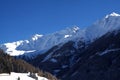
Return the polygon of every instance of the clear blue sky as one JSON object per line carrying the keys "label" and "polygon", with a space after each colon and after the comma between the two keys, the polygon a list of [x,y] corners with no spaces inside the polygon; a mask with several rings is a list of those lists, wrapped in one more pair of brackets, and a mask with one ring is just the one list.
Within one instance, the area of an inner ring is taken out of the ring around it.
{"label": "clear blue sky", "polygon": [[0,44],[2,43],[15,41],[18,40],[27,39],[31,37],[32,35],[37,33],[40,34],[46,34],[61,30],[67,28],[65,27],[70,27],[74,25],[76,25],[82,28],[90,25],[97,20],[103,18],[106,14],[110,14],[112,12],[120,13],[120,0],[0,0]]}

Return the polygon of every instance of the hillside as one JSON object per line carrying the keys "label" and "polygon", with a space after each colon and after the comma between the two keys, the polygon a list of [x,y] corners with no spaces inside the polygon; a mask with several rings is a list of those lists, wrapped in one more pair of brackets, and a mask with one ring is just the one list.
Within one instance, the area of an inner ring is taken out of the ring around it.
{"label": "hillside", "polygon": [[41,71],[38,69],[37,69],[31,65],[24,61],[19,59],[20,60],[17,60],[10,56],[3,52],[5,51],[1,50],[0,51],[0,73],[9,73],[10,75],[10,72],[27,73],[28,72],[34,73],[38,73],[39,76],[42,76],[52,80],[58,80],[56,78],[49,73]]}
{"label": "hillside", "polygon": [[[38,67],[43,70],[45,70],[55,75],[59,78],[65,80],[80,80],[78,79],[87,80],[99,80],[103,79],[108,80],[119,80],[120,78],[120,73],[118,72],[117,72],[119,68],[119,57],[120,45],[119,47],[120,41],[120,27],[119,20],[120,22],[120,17],[118,16],[116,16],[110,15],[105,18],[104,19],[97,22],[90,28],[86,28],[89,29],[90,29],[91,32],[87,32],[90,34],[85,38],[90,38],[90,40],[88,39],[86,39],[90,41],[84,41],[84,39],[78,36],[78,39],[74,40],[71,40],[67,42],[62,45],[57,45],[53,47],[43,54],[38,55],[37,57],[32,60],[31,61],[30,63],[37,67]],[[115,64],[113,63],[115,59]],[[112,72],[111,70],[113,70],[113,74]],[[47,64],[47,68],[46,66]],[[90,71],[89,69],[90,67]],[[89,73],[90,72],[92,73]]]}
{"label": "hillside", "polygon": [[116,31],[110,32],[98,39],[89,45],[83,52],[79,53],[79,57],[77,61],[65,75],[64,74],[63,80],[81,80],[79,79],[84,80],[120,80],[120,50],[120,30],[118,30]]}
{"label": "hillside", "polygon": [[[38,56],[33,60],[31,62],[33,65],[49,72],[55,75],[61,79],[64,80],[101,80],[119,80],[120,78],[120,63],[119,65],[120,59],[120,30],[116,30],[107,33],[101,37],[97,39],[93,42],[91,43],[87,46],[83,45],[85,44],[81,42],[78,43],[83,46],[76,49],[74,46],[75,42],[71,41],[67,42],[67,43],[60,47],[59,46],[55,46],[52,48],[47,52],[43,54]],[[46,66],[47,64],[47,68]]]}

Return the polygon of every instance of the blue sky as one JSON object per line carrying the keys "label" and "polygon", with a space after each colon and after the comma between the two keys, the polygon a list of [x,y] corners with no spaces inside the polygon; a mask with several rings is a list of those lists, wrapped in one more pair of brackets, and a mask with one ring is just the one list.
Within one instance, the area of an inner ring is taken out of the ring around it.
{"label": "blue sky", "polygon": [[0,0],[0,43],[11,42],[19,40],[26,39],[30,38],[32,35],[37,33],[40,34],[46,34],[61,30],[67,28],[65,27],[70,27],[74,25],[76,25],[80,27],[81,28],[83,28],[90,25],[97,20],[102,18],[107,14],[109,14],[113,12],[120,13],[120,0]]}

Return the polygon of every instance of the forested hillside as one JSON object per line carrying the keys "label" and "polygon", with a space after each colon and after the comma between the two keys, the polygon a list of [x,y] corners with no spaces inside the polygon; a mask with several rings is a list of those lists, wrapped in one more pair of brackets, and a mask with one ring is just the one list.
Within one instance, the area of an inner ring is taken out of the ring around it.
{"label": "forested hillside", "polygon": [[50,74],[51,73],[40,71],[42,70],[37,69],[31,65],[24,61],[19,59],[20,60],[17,60],[12,57],[8,55],[2,50],[0,50],[0,73],[6,73],[15,72],[24,73],[29,72],[34,73],[38,73],[39,76],[42,76],[47,78],[51,80],[56,80],[58,79]]}

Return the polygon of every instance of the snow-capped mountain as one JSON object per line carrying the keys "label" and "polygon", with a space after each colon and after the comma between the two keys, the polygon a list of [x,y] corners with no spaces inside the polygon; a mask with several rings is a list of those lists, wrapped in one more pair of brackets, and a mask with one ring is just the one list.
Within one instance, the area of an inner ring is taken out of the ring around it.
{"label": "snow-capped mountain", "polygon": [[105,19],[106,18],[107,18],[111,16],[115,16],[113,17],[117,16],[116,17],[120,16],[120,14],[118,14],[114,12],[110,13],[112,14],[106,15]]}
{"label": "snow-capped mountain", "polygon": [[[84,33],[84,37],[82,34],[82,38],[80,35],[76,35],[80,33],[79,31],[70,41],[68,41],[62,45],[57,45],[53,47],[43,54],[39,55],[31,61],[29,62],[33,65],[40,68],[41,69],[49,72],[53,74],[59,78],[63,80],[80,80],[78,79],[85,80],[119,80],[120,78],[119,68],[120,64],[119,65],[120,57],[120,34],[120,17],[115,15],[116,16],[112,15],[113,13],[107,18],[106,17],[101,20],[98,21],[88,28],[83,31]],[[109,18],[110,20],[107,19]]]}
{"label": "snow-capped mountain", "polygon": [[6,52],[12,56],[16,56],[23,55],[30,57],[31,57],[35,56],[34,57],[39,54],[41,54],[45,52],[54,46],[59,44],[63,45],[62,44],[66,43],[66,42],[71,40],[76,42],[80,40],[84,42],[91,42],[100,37],[106,33],[113,30],[120,28],[120,15],[114,12],[110,14],[105,16],[106,17],[101,20],[99,20],[92,25],[88,27],[85,29],[80,29],[80,28],[75,26],[75,27],[64,29],[66,30],[62,30],[51,34],[43,35],[35,34],[31,39],[27,40],[23,40],[10,43],[7,43],[0,45],[0,48],[4,49]]}
{"label": "snow-capped mountain", "polygon": [[41,50],[39,51],[44,50],[51,48],[51,47],[60,43],[65,42],[71,38],[72,36],[76,34],[76,32],[80,29],[77,27],[71,27],[73,28],[68,28],[64,30],[59,31],[51,34],[43,35],[40,37],[38,37],[38,33],[36,37],[36,35],[32,37],[33,38],[27,41],[28,42],[25,41],[20,45],[16,48],[19,50]]}
{"label": "snow-capped mountain", "polygon": [[[107,33],[93,42],[86,48],[79,52],[78,53],[78,57],[76,61],[75,59],[73,66],[67,71],[60,69],[59,73],[56,74],[61,74],[62,76],[61,75],[62,80],[81,80],[79,79],[84,80],[120,80],[120,63],[119,65],[120,61],[120,44],[119,46],[120,42],[120,29],[113,31]],[[61,72],[65,72],[63,76],[61,73]]]}
{"label": "snow-capped mountain", "polygon": [[43,35],[35,34],[31,39],[27,40],[23,40],[15,42],[2,44],[0,48],[4,49],[7,53],[13,56],[17,56],[22,59],[26,58],[30,58],[28,62],[38,68],[51,73],[63,80],[80,80],[78,79],[87,80],[103,80],[101,79],[108,80],[119,80],[120,73],[118,72],[120,68],[119,67],[119,63],[120,43],[120,15],[114,12],[108,15],[107,15],[102,19],[97,21],[93,24],[85,29],[81,29],[78,27],[67,28],[64,30],[58,31],[51,34]]}
{"label": "snow-capped mountain", "polygon": [[120,28],[120,15],[114,12],[110,14],[105,16],[106,17],[101,20],[99,20],[87,28],[85,34],[87,35],[85,35],[87,40],[93,40],[100,37],[106,33],[111,31],[116,30]]}
{"label": "snow-capped mountain", "polygon": [[67,41],[71,39],[71,37],[73,37],[77,32],[77,31],[81,30],[79,28],[75,26],[76,27],[68,28],[67,28],[64,30],[59,31],[51,34],[43,35],[36,34],[34,35],[33,36],[31,39],[27,40],[23,40],[10,43],[7,43],[0,45],[0,49],[1,48],[6,51],[6,52],[12,56],[26,55],[27,56],[31,57],[31,55],[35,55],[34,56],[38,54],[34,54],[40,52],[42,53],[47,50],[54,46],[55,45],[57,45],[61,43],[65,43]]}
{"label": "snow-capped mountain", "polygon": [[[53,74],[62,80],[80,80],[78,79],[87,80],[102,80],[100,79],[109,80],[119,80],[120,78],[119,68],[120,64],[119,65],[120,57],[120,28],[119,30],[110,32],[111,33],[107,33],[98,39],[91,43],[86,47],[84,47],[77,49],[74,47],[74,43],[76,42],[71,41],[64,44],[63,46],[59,47],[59,45],[55,47],[54,47],[45,53],[41,55],[39,55],[34,59],[30,62],[35,66],[41,68],[41,69],[49,72]],[[81,45],[83,45],[82,43]]]}

